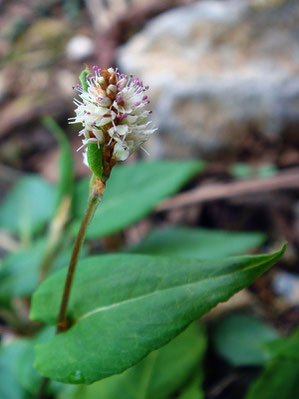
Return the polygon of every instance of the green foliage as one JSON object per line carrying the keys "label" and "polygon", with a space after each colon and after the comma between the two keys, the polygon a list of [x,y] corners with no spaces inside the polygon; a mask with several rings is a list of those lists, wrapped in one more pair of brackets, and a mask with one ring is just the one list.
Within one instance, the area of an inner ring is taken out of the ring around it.
{"label": "green foliage", "polygon": [[265,347],[272,358],[284,358],[291,359],[299,361],[299,328],[294,334],[289,337],[276,340],[274,342],[270,342],[265,345]]}
{"label": "green foliage", "polygon": [[252,316],[241,314],[231,314],[218,321],[214,328],[213,339],[216,350],[227,360],[234,366],[259,365],[264,364],[269,358],[264,348],[266,342],[275,340],[278,336],[277,332],[271,327],[260,320]]}
{"label": "green foliage", "polygon": [[51,337],[55,334],[55,329],[52,327],[48,327],[38,332],[35,337],[31,339],[23,340],[23,349],[16,364],[16,368],[15,369],[18,380],[27,391],[35,395],[39,390],[42,379],[42,376],[38,372],[33,366],[35,356],[34,351],[34,346],[45,341]]}
{"label": "green foliage", "polygon": [[[156,161],[154,162],[138,162],[134,164],[118,165],[113,169],[104,196],[103,201],[97,211],[87,233],[87,238],[95,238],[117,232],[129,226],[150,213],[157,204],[177,191],[193,176],[203,170],[204,166],[203,162],[191,161]],[[76,203],[75,215],[81,219],[87,204],[89,179],[84,179],[78,185],[75,199]],[[76,231],[79,229],[79,220],[76,224]]]}
{"label": "green foliage", "polygon": [[[58,381],[77,384],[83,383],[87,384],[121,372],[135,364],[150,352],[164,345],[172,339],[193,321],[208,311],[218,303],[228,300],[232,295],[249,284],[278,260],[284,252],[283,248],[279,251],[269,255],[240,257],[207,261],[203,262],[198,260],[129,254],[91,257],[79,263],[73,286],[68,309],[68,317],[72,322],[72,327],[66,332],[37,347],[36,367],[44,375]],[[66,273],[63,269],[51,277],[40,286],[33,296],[31,318],[53,325],[56,320]]]}
{"label": "green foliage", "polygon": [[161,349],[153,352],[139,363],[122,374],[110,377],[90,386],[81,386],[77,388],[68,399],[96,399],[100,398],[111,399],[166,399],[184,384],[190,375],[201,363],[205,352],[206,344],[206,339],[204,330],[197,325],[192,324],[189,328]]}
{"label": "green foliage", "polygon": [[[34,353],[34,347],[37,343],[41,343],[53,336],[56,330],[52,327],[47,327],[37,333],[35,337],[28,339],[19,339],[3,347],[0,351],[0,399],[28,399],[35,398],[42,381],[42,377],[39,373],[33,366],[35,354]],[[56,393],[63,388],[61,384],[52,381],[48,390],[52,393]]]}
{"label": "green foliage", "polygon": [[44,227],[46,223],[50,221],[54,213],[57,199],[57,190],[53,185],[36,175],[31,175],[20,179],[6,197],[0,208],[0,228],[5,229],[26,238],[30,237],[31,235],[40,231]]}
{"label": "green foliage", "polygon": [[[194,325],[187,328],[191,322],[250,283],[279,259],[284,249],[271,255],[225,259],[226,256],[252,250],[265,240],[264,234],[178,227],[165,230],[154,230],[140,243],[121,254],[90,257],[80,261],[67,310],[71,328],[66,332],[54,337],[54,327],[47,328],[28,339],[20,339],[0,350],[0,399],[33,399],[37,393],[44,375],[72,386],[51,382],[49,392],[57,398],[58,391],[61,399],[168,399],[173,396],[182,399],[203,399],[202,385],[204,372],[202,364],[206,345],[205,332]],[[4,314],[14,311],[15,298],[27,298],[22,303],[26,305],[31,294],[37,288],[32,300],[31,317],[47,324],[56,324],[66,270],[59,270],[68,263],[71,251],[66,217],[61,219],[58,210],[66,197],[74,200],[75,230],[85,210],[89,188],[89,178],[82,181],[74,188],[71,151],[64,133],[52,118],[45,118],[42,123],[57,137],[62,155],[60,162],[60,180],[57,188],[36,175],[21,178],[0,206],[0,226],[23,238],[23,248],[4,257],[0,269],[0,304],[9,308]],[[203,163],[194,161],[160,161],[118,165],[112,172],[103,203],[97,212],[88,234],[88,238],[95,238],[120,231],[149,214],[159,202],[173,194],[204,168]],[[219,352],[234,365],[259,365],[271,358],[261,376],[250,390],[248,398],[278,399],[274,390],[283,390],[284,394],[279,399],[294,399],[298,381],[298,335],[278,340],[274,331],[258,320],[242,315],[233,315],[217,323],[214,338]],[[41,265],[45,259],[52,242],[49,271],[56,272],[38,288],[41,272]],[[37,237],[56,214],[47,237]],[[277,378],[277,383],[269,385],[268,376]],[[98,166],[98,148],[93,155]],[[77,384],[88,384],[96,381],[92,386]],[[32,327],[25,333],[31,334]],[[33,367],[34,359],[37,369]]]}
{"label": "green foliage", "polygon": [[263,165],[258,167],[254,167],[249,164],[245,163],[235,163],[231,168],[231,174],[236,178],[241,179],[260,178],[264,178],[271,177],[277,174],[278,170],[275,164],[271,164],[271,163]]}
{"label": "green foliage", "polygon": [[1,348],[0,353],[0,398],[7,399],[33,399],[33,396],[26,392],[18,380],[16,374],[16,365],[26,346],[26,342],[23,340],[19,340],[19,341]]}
{"label": "green foliage", "polygon": [[160,230],[154,230],[141,242],[137,245],[129,249],[128,252],[135,253],[140,253],[152,255],[170,255],[206,259],[220,258],[220,257],[244,253],[257,247],[263,243],[265,239],[265,235],[253,232],[232,232],[219,230],[203,229],[195,229],[184,227],[177,227],[175,228]]}
{"label": "green foliage", "polygon": [[36,242],[32,247],[7,255],[3,262],[0,269],[0,304],[8,304],[12,298],[17,297],[30,295],[34,291],[37,286],[38,280],[38,272],[45,246],[45,240]]}
{"label": "green foliage", "polygon": [[199,376],[194,379],[190,385],[186,387],[182,394],[180,395],[178,399],[204,399],[204,394],[201,388],[201,387],[203,376]]}
{"label": "green foliage", "polygon": [[275,343],[266,346],[272,347],[270,353],[272,352],[273,359],[267,364],[264,370],[256,381],[252,385],[245,399],[255,399],[259,398],[266,399],[294,399],[298,397],[299,387],[299,364],[298,360],[299,346],[298,336],[299,336],[298,330],[292,337],[277,341],[277,348]]}
{"label": "green foliage", "polygon": [[101,145],[99,149],[98,144],[90,143],[92,144],[88,144],[87,151],[87,158],[89,166],[91,170],[97,177],[101,179],[102,178],[103,168],[103,156],[102,151],[103,149]]}
{"label": "green foliage", "polygon": [[58,205],[61,201],[66,195],[72,197],[74,186],[74,167],[71,148],[70,143],[64,131],[56,122],[52,117],[48,116],[43,118],[43,123],[46,128],[54,135],[58,142],[61,155],[59,163],[60,169],[60,178],[58,188]]}
{"label": "green foliage", "polygon": [[[43,239],[33,243],[30,247],[13,253],[6,256],[4,259],[0,269],[0,304],[4,305],[8,305],[14,297],[21,297],[30,296],[37,287],[39,282],[40,268],[46,246],[46,241]],[[69,244],[64,246],[57,252],[56,257],[52,264],[51,271],[56,271],[62,268],[70,259],[72,249]],[[84,250],[81,255],[82,258],[86,252]]]}

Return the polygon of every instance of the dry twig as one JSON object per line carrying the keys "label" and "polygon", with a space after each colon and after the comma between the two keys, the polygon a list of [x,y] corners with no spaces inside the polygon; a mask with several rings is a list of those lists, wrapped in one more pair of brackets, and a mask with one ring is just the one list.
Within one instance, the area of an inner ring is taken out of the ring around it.
{"label": "dry twig", "polygon": [[156,211],[163,211],[186,206],[198,203],[218,200],[223,199],[229,199],[245,195],[262,193],[285,189],[299,189],[299,168],[294,168],[281,172],[271,178],[244,180],[235,182],[210,184],[204,185],[166,200],[161,203],[156,207]]}

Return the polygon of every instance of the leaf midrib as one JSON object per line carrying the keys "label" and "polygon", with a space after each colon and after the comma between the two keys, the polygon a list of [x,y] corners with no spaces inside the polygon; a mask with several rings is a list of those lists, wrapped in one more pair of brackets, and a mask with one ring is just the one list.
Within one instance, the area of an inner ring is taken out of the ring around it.
{"label": "leaf midrib", "polygon": [[[180,285],[176,285],[171,287],[168,287],[148,293],[144,295],[137,296],[133,298],[127,299],[120,302],[117,302],[107,306],[101,306],[86,313],[82,315],[75,320],[74,325],[83,320],[97,313],[108,310],[112,309],[119,306],[125,305],[132,302],[142,300],[149,297],[153,296],[162,292],[168,291],[173,289],[180,288],[190,287],[199,283],[203,283],[215,278],[227,277],[236,273],[240,272],[244,272],[251,269],[257,268],[263,264],[263,260],[262,262],[254,262],[250,265],[246,267],[241,270],[225,273],[218,275],[212,275],[206,278],[198,280],[193,282]],[[279,254],[279,253],[274,256],[264,262],[265,266],[268,262],[269,263],[275,259]]]}

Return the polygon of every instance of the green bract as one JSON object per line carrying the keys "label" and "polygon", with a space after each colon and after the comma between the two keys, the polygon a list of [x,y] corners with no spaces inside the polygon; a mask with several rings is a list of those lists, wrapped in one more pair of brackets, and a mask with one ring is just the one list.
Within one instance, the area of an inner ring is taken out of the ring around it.
{"label": "green bract", "polygon": [[102,178],[103,168],[103,161],[102,163],[103,157],[102,150],[102,146],[99,148],[97,144],[92,144],[92,143],[87,145],[87,159],[89,166],[91,170],[97,177],[101,179]]}
{"label": "green bract", "polygon": [[90,74],[90,72],[88,68],[85,68],[81,73],[79,77],[80,83],[82,87],[83,91],[87,91],[88,87],[86,76]]}

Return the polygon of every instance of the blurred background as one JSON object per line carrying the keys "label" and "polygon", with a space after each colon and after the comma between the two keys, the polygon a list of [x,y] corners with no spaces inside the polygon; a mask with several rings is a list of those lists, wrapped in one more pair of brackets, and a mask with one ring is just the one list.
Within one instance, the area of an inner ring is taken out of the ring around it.
{"label": "blurred background", "polygon": [[[42,116],[50,115],[61,125],[70,140],[76,162],[76,178],[90,174],[89,169],[82,164],[82,153],[76,151],[82,141],[77,135],[79,127],[67,124],[67,118],[73,115],[73,88],[84,65],[117,66],[122,72],[136,74],[149,86],[154,121],[160,130],[146,145],[152,159],[201,159],[207,162],[206,170],[190,182],[184,192],[160,204],[152,216],[125,231],[126,242],[134,243],[153,225],[160,226],[180,224],[238,231],[260,231],[267,234],[266,252],[274,249],[284,241],[288,241],[287,252],[278,266],[255,282],[250,291],[243,294],[231,306],[236,307],[259,302],[274,325],[284,333],[292,331],[299,319],[299,27],[299,0],[84,0],[0,0],[0,144],[0,201],[17,179],[27,173],[37,173],[52,182],[57,182],[59,150],[55,139],[42,123]],[[2,254],[14,247],[13,239],[2,234],[0,238]],[[116,240],[108,237],[104,245],[113,249]],[[141,151],[134,157],[148,159],[147,155]]]}

